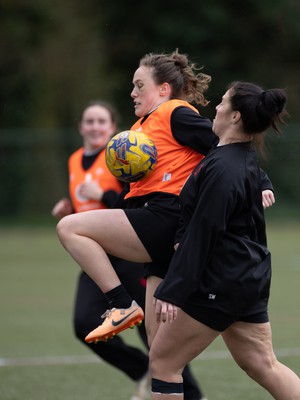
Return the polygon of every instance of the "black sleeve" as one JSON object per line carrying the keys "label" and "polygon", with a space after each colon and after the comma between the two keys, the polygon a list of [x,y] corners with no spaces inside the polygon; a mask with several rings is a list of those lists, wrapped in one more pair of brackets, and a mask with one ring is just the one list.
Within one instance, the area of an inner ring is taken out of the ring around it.
{"label": "black sleeve", "polygon": [[104,192],[103,196],[101,200],[105,205],[106,207],[111,208],[113,207],[117,200],[119,196],[119,195],[116,191],[112,190],[107,190],[109,191]]}
{"label": "black sleeve", "polygon": [[197,290],[197,285],[201,278],[204,269],[207,263],[214,251],[215,244],[219,237],[225,229],[226,222],[232,206],[233,197],[232,192],[227,186],[228,180],[224,181],[217,173],[208,174],[198,195],[198,203],[190,222],[173,257],[166,276],[155,292],[154,296],[162,300],[167,301],[178,306],[182,306],[191,293]]}
{"label": "black sleeve", "polygon": [[188,146],[204,155],[206,155],[213,145],[217,144],[218,140],[217,136],[212,131],[212,122],[207,118],[203,117],[188,107],[180,106],[174,110],[171,116],[171,128],[173,136],[181,145]]}
{"label": "black sleeve", "polygon": [[115,203],[113,204],[112,208],[116,208],[125,209],[126,207],[126,202],[125,197],[128,192],[129,192],[130,187],[129,183],[121,183],[123,184],[123,188],[121,192],[116,199]]}
{"label": "black sleeve", "polygon": [[262,190],[270,190],[274,192],[274,189],[272,183],[269,178],[265,171],[260,168],[261,176],[262,186]]}
{"label": "black sleeve", "polygon": [[179,221],[177,229],[175,235],[174,241],[174,245],[178,243],[180,243],[181,237],[182,237],[184,233],[186,228],[183,220],[182,215],[179,219]]}
{"label": "black sleeve", "polygon": [[180,241],[179,246],[174,255],[171,262],[166,276],[156,290],[154,296],[162,300],[169,302],[178,306],[182,306],[189,295],[197,289],[197,283],[201,281],[202,273],[214,251],[216,243],[225,230],[228,219],[235,202],[235,196],[231,177],[222,167],[217,168],[206,171],[204,180],[198,193],[197,205],[187,228]]}

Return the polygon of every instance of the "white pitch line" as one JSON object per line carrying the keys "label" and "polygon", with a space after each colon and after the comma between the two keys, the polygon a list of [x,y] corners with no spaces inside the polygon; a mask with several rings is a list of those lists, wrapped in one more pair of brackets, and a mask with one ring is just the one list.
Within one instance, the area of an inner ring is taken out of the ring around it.
{"label": "white pitch line", "polygon": [[[59,365],[89,364],[100,363],[104,362],[96,356],[92,355],[86,356],[48,356],[42,357],[20,358],[0,358],[0,367],[27,366]],[[230,359],[231,357],[230,353],[225,350],[223,351],[206,351],[201,355],[197,357],[197,359],[216,360],[226,359]],[[278,358],[285,357],[300,357],[300,348],[288,348],[282,349],[275,350],[275,353]]]}
{"label": "white pitch line", "polygon": [[100,359],[95,356],[91,355],[89,356],[49,356],[41,357],[19,358],[0,358],[0,367],[18,366],[51,365],[63,365],[84,364],[99,363],[104,362]]}
{"label": "white pitch line", "polygon": [[[197,359],[214,359],[218,360],[223,359],[228,359],[232,357],[229,351],[225,350],[223,351],[211,351],[205,352],[198,356]],[[300,348],[286,348],[284,349],[274,349],[274,352],[277,358],[286,357],[300,357]]]}

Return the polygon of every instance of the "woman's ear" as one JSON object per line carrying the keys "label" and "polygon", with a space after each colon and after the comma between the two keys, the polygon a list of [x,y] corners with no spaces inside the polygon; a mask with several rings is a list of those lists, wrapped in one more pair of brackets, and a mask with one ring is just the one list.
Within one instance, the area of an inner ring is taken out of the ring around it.
{"label": "woman's ear", "polygon": [[171,92],[171,88],[169,84],[165,82],[165,83],[162,84],[160,88],[160,94],[162,97],[169,96],[170,96]]}
{"label": "woman's ear", "polygon": [[234,124],[236,124],[240,122],[241,118],[241,113],[238,111],[233,111],[233,115],[232,120]]}

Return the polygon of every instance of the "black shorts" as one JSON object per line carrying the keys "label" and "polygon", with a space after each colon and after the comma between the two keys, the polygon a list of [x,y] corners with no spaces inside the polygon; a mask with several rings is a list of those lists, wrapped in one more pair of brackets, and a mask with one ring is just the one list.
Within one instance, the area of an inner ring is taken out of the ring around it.
{"label": "black shorts", "polygon": [[163,264],[161,263],[152,262],[150,263],[145,263],[144,266],[144,278],[146,279],[151,276],[155,276],[164,279],[167,273],[169,265],[169,263],[167,262]]}
{"label": "black shorts", "polygon": [[160,265],[168,266],[174,253],[174,239],[180,216],[180,208],[177,196],[169,194],[158,193],[147,196],[129,199],[127,203],[128,207],[124,211],[130,223],[139,237],[154,263]]}
{"label": "black shorts", "polygon": [[240,322],[259,323],[265,323],[269,321],[268,312],[268,300],[269,299],[265,298],[254,304],[253,307],[248,309],[247,312],[240,315],[232,315],[217,309],[204,306],[195,305],[187,304],[181,309],[193,318],[202,323],[217,331],[222,332],[235,322],[242,321]]}

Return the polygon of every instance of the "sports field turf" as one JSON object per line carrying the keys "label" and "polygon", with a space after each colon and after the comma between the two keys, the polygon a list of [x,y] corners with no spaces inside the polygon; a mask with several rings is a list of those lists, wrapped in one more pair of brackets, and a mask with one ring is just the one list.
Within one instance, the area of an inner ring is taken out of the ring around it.
{"label": "sports field turf", "polygon": [[[135,385],[125,375],[99,360],[74,338],[71,323],[71,319],[75,286],[79,268],[62,248],[58,241],[53,223],[52,227],[43,228],[7,227],[0,229],[0,324],[0,400],[129,400]],[[269,246],[272,252],[273,264],[273,278],[270,305],[270,316],[273,329],[273,338],[275,351],[279,359],[292,368],[300,375],[300,224],[286,225],[272,223],[268,228]],[[209,400],[266,400],[272,398],[247,377],[235,364],[228,354],[221,340],[217,340],[201,357],[192,363],[192,367]],[[128,341],[142,347],[136,332],[131,330],[122,334]]]}

